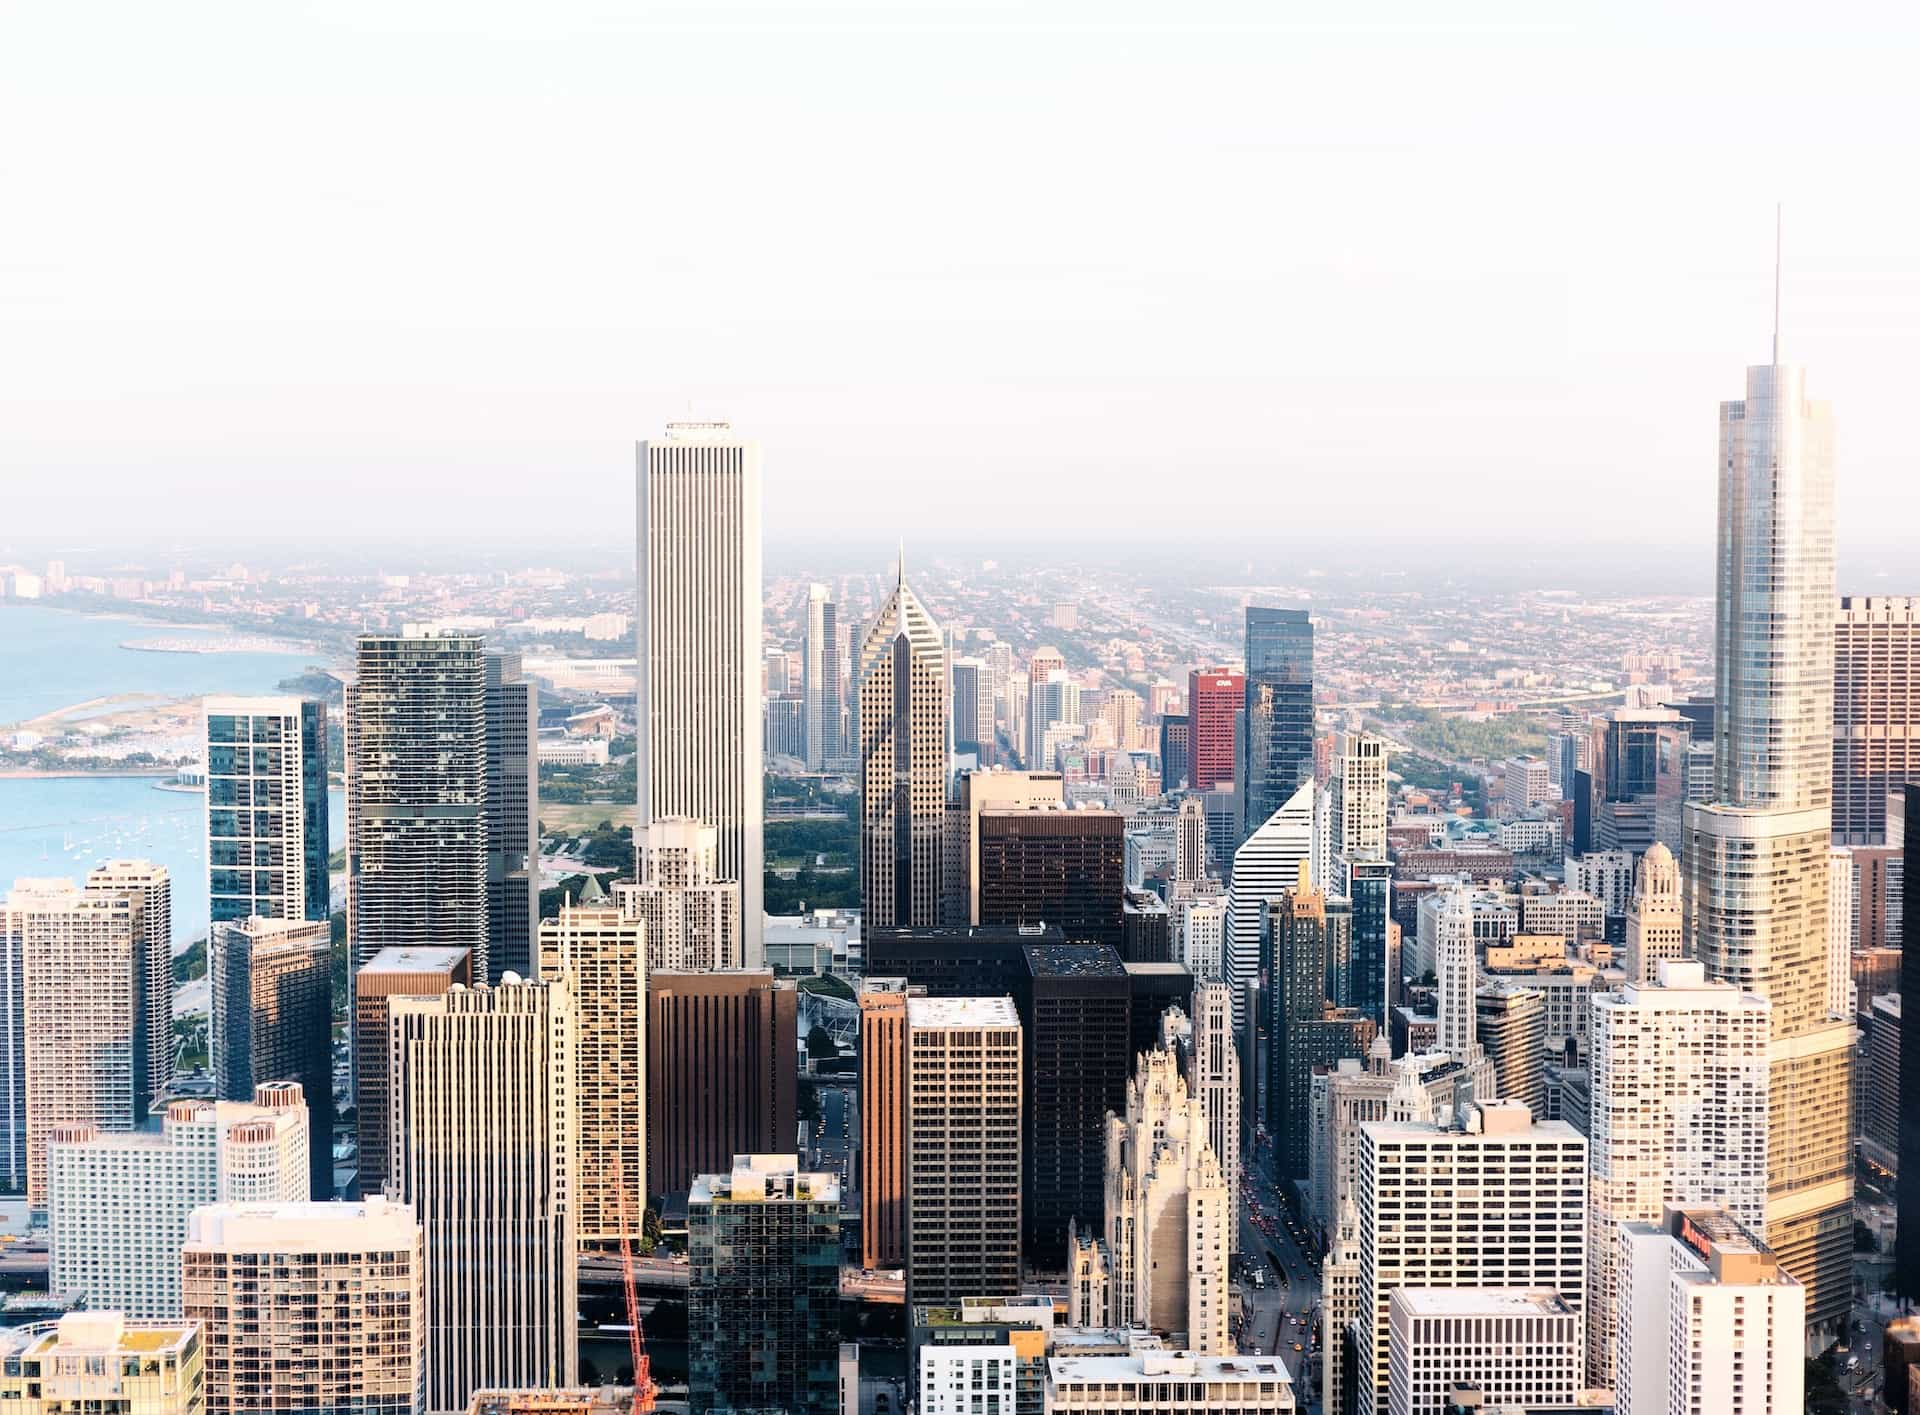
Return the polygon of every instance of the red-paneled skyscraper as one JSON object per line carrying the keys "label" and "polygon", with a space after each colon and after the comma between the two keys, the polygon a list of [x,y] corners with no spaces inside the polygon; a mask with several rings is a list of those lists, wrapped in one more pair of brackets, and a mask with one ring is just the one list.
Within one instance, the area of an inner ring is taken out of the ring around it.
{"label": "red-paneled skyscraper", "polygon": [[1235,777],[1235,718],[1244,706],[1245,678],[1240,671],[1222,668],[1190,671],[1188,689],[1188,708],[1190,724],[1190,786],[1195,792],[1205,791],[1220,783],[1233,784]]}

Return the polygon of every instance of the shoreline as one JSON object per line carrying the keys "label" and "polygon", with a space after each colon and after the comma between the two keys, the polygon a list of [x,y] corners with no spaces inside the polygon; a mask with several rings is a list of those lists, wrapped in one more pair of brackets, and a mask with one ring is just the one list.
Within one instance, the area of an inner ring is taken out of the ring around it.
{"label": "shoreline", "polygon": [[127,768],[111,770],[9,768],[0,769],[0,780],[39,779],[161,779],[174,777],[178,767],[159,768]]}

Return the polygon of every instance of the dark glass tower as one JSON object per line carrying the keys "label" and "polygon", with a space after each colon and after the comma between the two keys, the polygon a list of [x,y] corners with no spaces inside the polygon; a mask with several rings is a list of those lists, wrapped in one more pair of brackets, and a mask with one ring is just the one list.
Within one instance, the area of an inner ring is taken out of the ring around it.
{"label": "dark glass tower", "polygon": [[1274,1174],[1281,1180],[1306,1178],[1308,1171],[1308,1129],[1312,1075],[1316,1066],[1331,1066],[1344,1057],[1364,1057],[1376,1030],[1370,1017],[1352,1010],[1332,1007],[1325,992],[1329,958],[1350,954],[1352,915],[1343,905],[1330,909],[1320,890],[1288,891],[1267,903],[1264,934],[1270,960],[1267,988],[1261,1001],[1266,1008],[1268,1045],[1265,1107],[1267,1130],[1272,1137]]}
{"label": "dark glass tower", "polygon": [[1244,778],[1242,782],[1243,818],[1250,831],[1288,801],[1302,779],[1314,770],[1313,627],[1306,611],[1249,606],[1246,610],[1245,741]]}

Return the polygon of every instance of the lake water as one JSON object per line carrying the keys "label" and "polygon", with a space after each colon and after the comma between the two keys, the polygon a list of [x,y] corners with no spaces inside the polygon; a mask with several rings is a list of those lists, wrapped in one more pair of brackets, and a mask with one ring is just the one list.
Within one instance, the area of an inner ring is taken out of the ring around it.
{"label": "lake water", "polygon": [[[205,795],[157,789],[154,777],[77,777],[73,778],[0,778],[0,892],[20,877],[83,877],[87,870],[110,858],[145,858],[166,866],[172,877],[175,948],[206,932],[208,904],[204,832]],[[78,702],[123,693],[145,693],[173,699],[216,693],[267,693],[315,660],[312,655],[247,653],[193,654],[157,653],[119,648],[125,638],[220,633],[219,629],[156,628],[126,619],[96,618],[32,606],[0,605],[0,722],[15,721]],[[340,791],[330,793],[331,849],[345,845],[344,806]]]}

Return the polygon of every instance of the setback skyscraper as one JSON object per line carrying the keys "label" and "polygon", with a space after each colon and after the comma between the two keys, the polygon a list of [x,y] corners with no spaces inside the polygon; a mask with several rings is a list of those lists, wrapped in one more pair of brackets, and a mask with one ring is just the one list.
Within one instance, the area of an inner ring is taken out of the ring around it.
{"label": "setback skyscraper", "polygon": [[718,877],[741,883],[745,962],[758,967],[763,957],[763,798],[761,708],[762,608],[761,457],[759,443],[736,436],[726,423],[669,423],[664,438],[638,444],[638,589],[636,693],[639,831],[662,816],[694,817],[716,828]]}
{"label": "setback skyscraper", "polygon": [[1906,783],[1920,781],[1920,597],[1840,597],[1835,629],[1834,698],[1832,752],[1833,842],[1846,845],[1881,845],[1888,840],[1888,812],[1900,812],[1898,792]]}
{"label": "setback skyscraper", "polygon": [[896,586],[863,636],[856,664],[856,708],[859,736],[863,922],[866,929],[939,925],[943,906],[948,787],[948,725],[946,651],[940,629],[905,582],[903,557]]}
{"label": "setback skyscraper", "polygon": [[1763,1235],[1783,1266],[1806,1287],[1810,1346],[1844,1329],[1851,1289],[1852,1161],[1850,1142],[1852,1023],[1829,1015],[1827,953],[1834,670],[1833,420],[1828,406],[1806,397],[1804,369],[1779,363],[1747,370],[1747,397],[1720,407],[1714,802],[1685,807],[1686,915],[1694,953],[1710,977],[1763,996],[1772,1004],[1773,1067],[1768,1143],[1770,1188]]}
{"label": "setback skyscraper", "polygon": [[324,703],[291,697],[210,697],[204,700],[210,918],[212,923],[253,917],[326,921],[329,907],[326,718]]}
{"label": "setback skyscraper", "polygon": [[842,755],[841,743],[843,680],[837,630],[837,608],[826,585],[809,585],[804,630],[803,682],[805,761],[809,771],[821,771],[828,761]]}
{"label": "setback skyscraper", "polygon": [[1303,777],[1312,778],[1314,765],[1313,630],[1307,611],[1250,606],[1245,609],[1246,671],[1244,684],[1245,744],[1240,792],[1244,819],[1251,824],[1265,820],[1290,798]]}
{"label": "setback skyscraper", "polygon": [[357,644],[357,672],[346,693],[348,931],[352,961],[362,966],[384,947],[457,946],[469,949],[476,981],[488,977],[487,728],[486,669],[479,637],[453,633],[431,634],[417,629],[398,635],[362,635]]}

